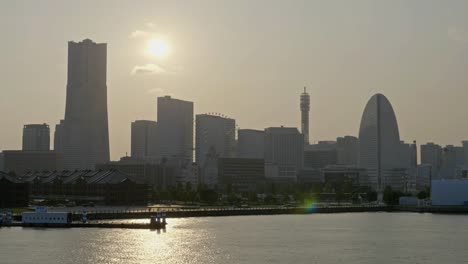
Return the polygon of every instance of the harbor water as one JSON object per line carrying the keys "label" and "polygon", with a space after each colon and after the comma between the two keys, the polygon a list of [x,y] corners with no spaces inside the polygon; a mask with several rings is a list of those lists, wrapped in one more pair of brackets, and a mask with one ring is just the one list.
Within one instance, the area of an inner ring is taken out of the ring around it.
{"label": "harbor water", "polygon": [[412,263],[468,263],[468,215],[453,215],[406,213],[338,213],[332,214],[246,216],[169,219],[167,229],[159,231],[124,229],[52,228],[38,228],[4,227],[0,228],[0,264],[58,263],[62,264],[107,263],[265,263]]}

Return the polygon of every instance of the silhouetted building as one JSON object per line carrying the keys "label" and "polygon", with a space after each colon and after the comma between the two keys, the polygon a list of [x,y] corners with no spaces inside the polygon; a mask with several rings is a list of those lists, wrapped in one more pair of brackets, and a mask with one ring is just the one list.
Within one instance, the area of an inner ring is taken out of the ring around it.
{"label": "silhouetted building", "polygon": [[365,186],[367,179],[367,175],[365,169],[359,169],[361,168],[342,166],[337,165],[333,166],[328,166],[322,169],[322,173],[325,184],[330,186],[336,190],[341,190],[346,189],[343,185],[350,185],[347,187],[354,187]]}
{"label": "silhouetted building", "polygon": [[265,177],[264,159],[229,158],[220,158],[218,161],[219,186],[225,190],[230,187],[233,191],[246,193],[247,192],[256,192],[259,188],[261,184]]}
{"label": "silhouetted building", "polygon": [[431,166],[431,173],[432,179],[438,179],[441,166],[442,158],[442,147],[439,145],[432,143],[428,143],[420,146],[421,158],[421,164],[427,164]]}
{"label": "silhouetted building", "polygon": [[303,167],[304,157],[304,142],[303,135],[299,132],[297,128],[276,127],[265,128],[265,174],[268,179],[266,180],[273,180],[273,177],[277,181],[290,181],[294,182],[297,180],[297,176]]}
{"label": "silhouetted building", "polygon": [[148,185],[143,183],[136,179],[134,179],[130,176],[117,170],[109,170],[105,171],[99,170],[95,171],[89,170],[76,170],[70,171],[67,170],[63,171],[56,171],[48,172],[48,171],[28,173],[17,178],[22,182],[29,184],[30,196],[33,197],[47,199],[82,201],[92,201],[100,204],[111,205],[147,205],[148,197]]}
{"label": "silhouetted building", "polygon": [[17,177],[9,175],[6,173],[0,171],[0,208],[5,208],[24,207],[28,206],[29,198],[29,185],[20,181]]}
{"label": "silhouetted building", "polygon": [[308,93],[306,91],[306,87],[304,87],[304,92],[301,94],[300,99],[301,119],[301,130],[304,138],[304,142],[305,144],[309,144],[309,121],[310,101],[310,97]]}
{"label": "silhouetted building", "polygon": [[50,132],[49,125],[45,124],[27,124],[29,125],[24,125],[23,130],[22,151],[50,151]]}
{"label": "silhouetted building", "polygon": [[117,170],[126,174],[132,177],[132,179],[151,185],[154,190],[163,190],[167,189],[167,187],[175,185],[175,169],[171,167],[166,164],[159,164],[151,163],[145,160],[133,158],[134,157],[123,157],[118,161],[113,161],[103,164],[97,164],[95,169],[104,171],[113,170]]}
{"label": "silhouetted building", "polygon": [[433,177],[432,172],[433,167],[429,164],[421,164],[417,166],[417,170],[416,177],[415,187],[417,191],[425,190],[426,188],[430,188],[430,181],[431,181]]}
{"label": "silhouetted building", "polygon": [[0,153],[0,170],[7,172],[13,172],[17,175],[23,174],[27,172],[38,171],[42,171],[46,170],[51,171],[58,170],[62,169],[62,160],[60,154],[53,151],[32,151],[10,150],[5,150]]}
{"label": "silhouetted building", "polygon": [[71,169],[94,169],[95,164],[109,162],[109,137],[108,128],[106,70],[107,58],[107,43],[98,44],[88,39],[78,43],[71,41],[68,44],[68,65],[67,88],[65,118],[57,125],[55,134],[57,138],[56,142],[55,150],[63,154],[64,168]]}
{"label": "silhouetted building", "polygon": [[200,166],[201,174],[201,184],[209,188],[217,188],[218,186],[219,179],[218,178],[218,161],[219,157],[214,148],[211,148],[206,156],[203,166]]}
{"label": "silhouetted building", "polygon": [[239,129],[238,132],[237,157],[241,158],[258,159],[264,159],[265,132],[261,130],[245,129]]}
{"label": "silhouetted building", "polygon": [[230,118],[221,117],[216,115],[201,114],[196,116],[196,163],[203,166],[205,162],[208,152],[213,149],[217,156],[231,158],[235,156],[235,120]]}
{"label": "silhouetted building", "polygon": [[337,164],[351,166],[357,166],[358,162],[359,144],[358,138],[357,138],[353,136],[345,136],[343,137],[338,137],[337,140]]}
{"label": "silhouetted building", "polygon": [[453,179],[460,178],[464,163],[464,151],[463,147],[450,145],[448,145],[442,149],[441,161],[441,165],[439,173],[439,178],[444,179]]}
{"label": "silhouetted building", "polygon": [[183,158],[193,162],[193,118],[194,106],[193,102],[185,101],[172,98],[169,96],[164,96],[157,99],[157,123],[158,128],[157,137],[157,155],[159,159]]}
{"label": "silhouetted building", "polygon": [[364,110],[361,121],[359,135],[359,167],[366,169],[371,183],[371,187],[380,192],[387,186],[392,186],[395,190],[403,185],[395,180],[401,178],[405,175],[396,176],[400,170],[394,170],[402,167],[401,160],[399,156],[400,150],[400,139],[397,121],[395,114],[391,105],[387,98],[381,94],[376,94],[370,98]]}
{"label": "silhouetted building", "polygon": [[132,158],[143,159],[149,161],[157,162],[157,122],[153,121],[143,120],[138,120],[131,123],[131,154]]}
{"label": "silhouetted building", "polygon": [[338,163],[337,150],[337,145],[335,141],[319,141],[318,144],[310,145],[305,146],[304,153],[304,167],[310,169],[320,169],[330,165],[334,165]]}

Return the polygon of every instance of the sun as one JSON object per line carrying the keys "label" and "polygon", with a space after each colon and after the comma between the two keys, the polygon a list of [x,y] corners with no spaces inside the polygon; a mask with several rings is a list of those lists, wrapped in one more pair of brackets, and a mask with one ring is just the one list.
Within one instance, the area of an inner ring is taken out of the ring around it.
{"label": "sun", "polygon": [[160,39],[152,39],[148,42],[148,46],[147,48],[150,55],[160,58],[168,56],[170,52],[169,45],[164,40]]}

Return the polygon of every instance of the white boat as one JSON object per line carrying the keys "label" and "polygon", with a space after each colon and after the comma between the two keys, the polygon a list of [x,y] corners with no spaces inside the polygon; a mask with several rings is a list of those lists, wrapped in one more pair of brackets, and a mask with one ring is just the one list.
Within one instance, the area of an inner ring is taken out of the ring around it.
{"label": "white boat", "polygon": [[66,225],[71,224],[72,220],[72,214],[65,212],[48,212],[46,207],[36,207],[35,212],[24,212],[22,215],[22,221],[23,225],[30,226],[62,226]]}

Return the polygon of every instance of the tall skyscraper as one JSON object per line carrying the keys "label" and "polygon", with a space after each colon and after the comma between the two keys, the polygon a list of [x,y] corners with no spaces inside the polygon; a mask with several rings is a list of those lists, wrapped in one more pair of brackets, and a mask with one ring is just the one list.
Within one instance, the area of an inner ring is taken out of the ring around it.
{"label": "tall skyscraper", "polygon": [[265,136],[265,132],[261,130],[245,129],[238,129],[238,142],[237,155],[239,158],[258,159],[264,159],[264,150]]}
{"label": "tall skyscraper", "polygon": [[304,142],[303,135],[299,132],[297,128],[277,127],[271,127],[266,129],[265,130],[265,174],[267,178],[285,178],[293,181],[297,180],[297,176],[303,167],[304,157]]}
{"label": "tall skyscraper", "polygon": [[49,125],[45,124],[27,124],[29,125],[24,125],[23,130],[23,134],[22,151],[50,151],[50,130]]}
{"label": "tall skyscraper", "polygon": [[98,44],[89,39],[86,39],[81,42],[76,42],[70,41],[68,44],[68,64],[67,87],[65,117],[56,128],[57,143],[56,150],[62,152],[64,168],[69,169],[94,169],[96,163],[104,163],[109,161],[109,136],[108,129],[106,72],[107,64],[107,44],[103,43]]}
{"label": "tall skyscraper", "polygon": [[160,159],[164,158],[168,159],[170,158],[185,159],[193,162],[193,124],[194,106],[193,102],[186,101],[172,98],[169,96],[165,96],[157,98],[157,113],[158,131],[157,136],[158,156]]}
{"label": "tall skyscraper", "polygon": [[203,166],[207,156],[210,152],[210,148],[219,157],[231,158],[235,156],[235,119],[227,118],[215,115],[203,114],[196,115],[196,161],[198,165]]}
{"label": "tall skyscraper", "polygon": [[131,123],[131,156],[134,158],[150,161],[156,161],[157,149],[157,145],[156,141],[157,137],[157,121],[141,120],[137,120]]}
{"label": "tall skyscraper", "polygon": [[397,175],[400,172],[393,169],[401,169],[401,160],[399,156],[400,150],[400,140],[397,120],[391,104],[385,96],[381,94],[376,94],[370,98],[364,110],[361,121],[359,135],[359,166],[367,170],[369,178],[369,185],[379,192],[388,185],[394,188],[401,188],[401,182],[394,182],[394,180],[403,178]]}
{"label": "tall skyscraper", "polygon": [[301,129],[302,133],[304,136],[304,142],[305,144],[309,144],[309,121],[310,101],[310,97],[308,93],[306,91],[306,87],[304,87],[304,92],[301,94],[300,99],[301,119]]}

